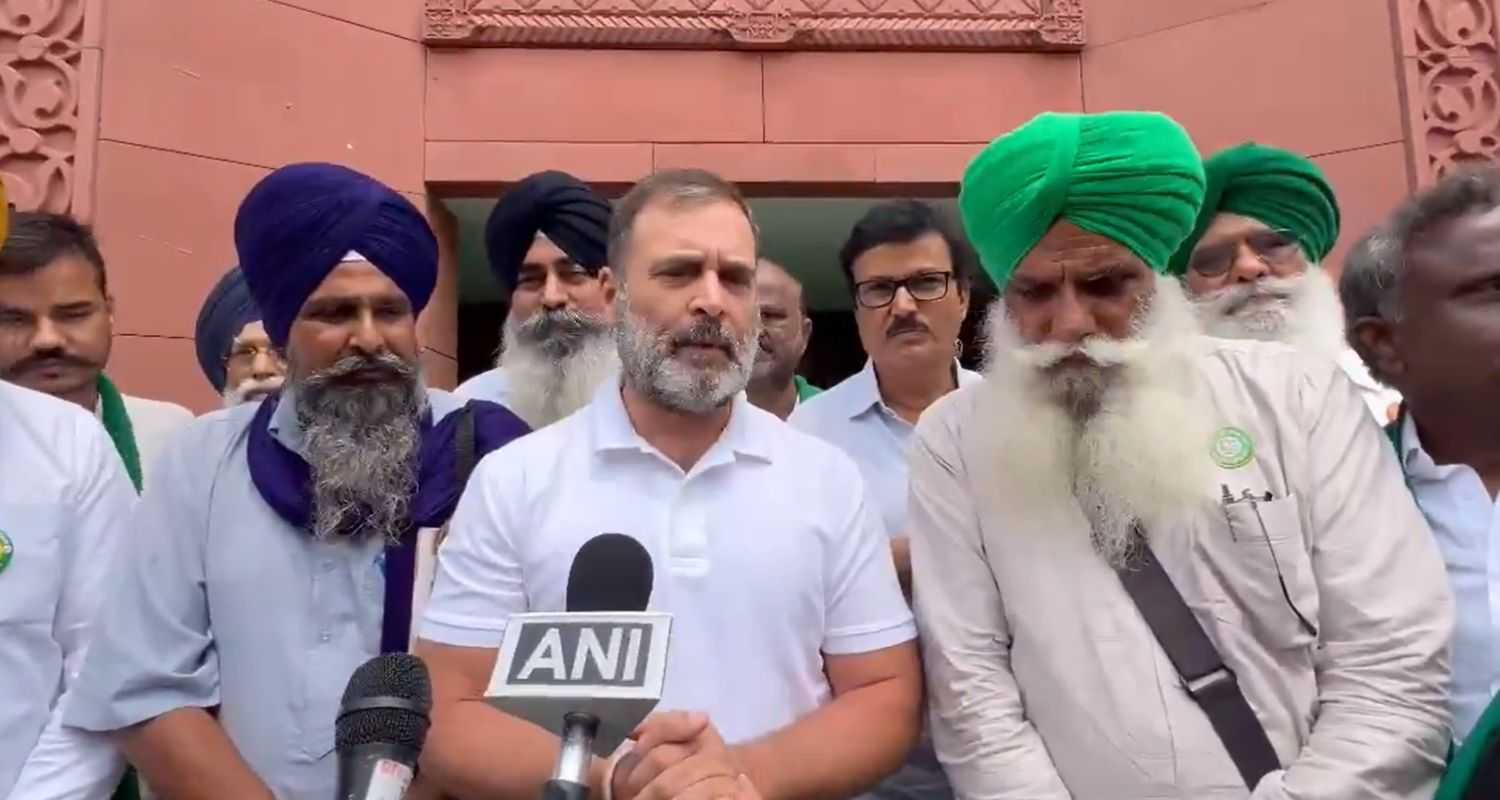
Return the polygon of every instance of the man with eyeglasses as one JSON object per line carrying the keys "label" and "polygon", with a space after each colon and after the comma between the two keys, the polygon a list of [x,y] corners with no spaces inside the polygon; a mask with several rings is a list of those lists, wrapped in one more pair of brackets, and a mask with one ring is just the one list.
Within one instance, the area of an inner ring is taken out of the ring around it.
{"label": "man with eyeglasses", "polygon": [[196,355],[204,375],[222,397],[226,408],[248,402],[255,402],[280,389],[285,377],[286,365],[281,353],[272,345],[263,323],[263,317],[250,294],[240,268],[234,267],[227,272],[210,292],[199,314],[195,328]]}
{"label": "man with eyeglasses", "polygon": [[[799,406],[788,421],[795,427],[822,438],[843,449],[855,461],[879,509],[902,586],[910,596],[912,589],[907,517],[908,451],[914,427],[926,408],[956,388],[983,380],[978,374],[959,366],[959,332],[969,307],[973,254],[967,243],[931,205],[915,200],[898,200],[875,205],[856,223],[840,252],[840,266],[852,290],[859,336],[868,358],[863,370]],[[951,798],[951,791],[925,734],[906,766],[874,791],[875,796],[887,798]]]}
{"label": "man with eyeglasses", "polygon": [[1221,152],[1203,162],[1208,190],[1194,230],[1170,262],[1173,273],[1180,276],[1210,335],[1226,338],[1278,341],[1334,359],[1355,383],[1372,414],[1382,425],[1391,420],[1400,401],[1399,393],[1372,378],[1359,356],[1345,344],[1343,317],[1334,282],[1318,263],[1332,250],[1339,235],[1340,215],[1336,198],[1321,170],[1312,162],[1286,150],[1248,143]]}
{"label": "man with eyeglasses", "polygon": [[191,412],[179,405],[123,394],[105,374],[113,346],[114,301],[108,290],[105,263],[91,229],[66,215],[43,212],[16,213],[8,237],[0,251],[0,378],[74,403],[97,416],[109,434],[137,491],[169,438],[194,418]]}

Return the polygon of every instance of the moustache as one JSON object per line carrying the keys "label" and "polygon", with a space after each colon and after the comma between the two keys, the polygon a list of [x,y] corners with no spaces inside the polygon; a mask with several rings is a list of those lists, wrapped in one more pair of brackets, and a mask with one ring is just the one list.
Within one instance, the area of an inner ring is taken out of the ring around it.
{"label": "moustache", "polygon": [[537,313],[517,327],[517,335],[534,343],[556,337],[572,337],[604,328],[605,324],[603,320],[592,315],[571,309],[561,309]]}
{"label": "moustache", "polygon": [[314,373],[307,380],[308,387],[319,388],[332,384],[352,382],[351,378],[383,383],[391,383],[411,380],[416,375],[416,368],[390,352],[374,356],[347,356],[329,367]]}
{"label": "moustache", "polygon": [[1068,361],[1083,361],[1097,368],[1107,368],[1125,365],[1137,359],[1146,349],[1147,343],[1140,340],[1116,340],[1101,336],[1091,336],[1072,346],[1054,342],[1044,342],[1019,348],[1015,355],[1024,364],[1038,370],[1052,369]]}
{"label": "moustache", "polygon": [[1296,277],[1283,279],[1265,278],[1249,284],[1232,285],[1211,293],[1200,299],[1199,303],[1217,311],[1221,316],[1232,316],[1259,300],[1284,304],[1295,299],[1302,285],[1302,278]]}
{"label": "moustache", "polygon": [[34,353],[15,363],[8,372],[12,374],[20,374],[43,369],[57,367],[67,367],[90,368],[95,366],[92,362],[61,350],[53,350]]}
{"label": "moustache", "polygon": [[705,320],[694,324],[688,329],[672,336],[670,341],[674,351],[687,347],[715,347],[725,352],[731,359],[735,358],[735,341],[720,323]]}
{"label": "moustache", "polygon": [[886,338],[892,338],[909,332],[929,333],[931,329],[917,317],[897,317],[886,330]]}

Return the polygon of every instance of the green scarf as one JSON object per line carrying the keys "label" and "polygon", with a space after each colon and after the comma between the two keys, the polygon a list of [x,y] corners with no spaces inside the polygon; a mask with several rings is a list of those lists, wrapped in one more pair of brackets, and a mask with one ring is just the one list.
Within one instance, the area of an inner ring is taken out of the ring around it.
{"label": "green scarf", "polygon": [[101,373],[97,383],[102,423],[113,442],[123,462],[127,473],[138,493],[142,488],[142,472],[139,453],[132,426],[125,407],[123,397],[111,381]]}
{"label": "green scarf", "polygon": [[[123,462],[127,473],[138,494],[142,488],[142,475],[139,453],[132,426],[121,394],[111,381],[101,373],[97,381],[100,415],[104,426]],[[134,770],[128,767],[111,800],[139,800],[138,784]]]}
{"label": "green scarf", "polygon": [[799,401],[805,401],[820,393],[822,390],[814,386],[801,375],[794,375],[793,379]]}

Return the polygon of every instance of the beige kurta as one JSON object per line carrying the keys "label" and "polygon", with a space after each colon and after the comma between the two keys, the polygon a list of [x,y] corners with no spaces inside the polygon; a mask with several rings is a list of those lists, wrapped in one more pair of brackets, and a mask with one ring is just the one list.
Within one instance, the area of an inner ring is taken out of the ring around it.
{"label": "beige kurta", "polygon": [[[1385,439],[1347,377],[1332,364],[1272,343],[1211,341],[1197,363],[1214,429],[1237,427],[1253,442],[1253,456],[1241,467],[1215,465],[1199,504],[1151,527],[1153,550],[1238,678],[1286,768],[1262,780],[1254,798],[1431,798],[1442,766],[1449,719],[1446,704],[1453,611],[1440,557]],[[960,797],[1100,800],[1245,798],[1249,794],[1207,719],[1189,696],[1113,572],[1089,547],[1086,522],[1076,507],[1043,512],[996,481],[981,482],[982,445],[973,434],[981,386],[952,393],[923,416],[912,455],[910,524],[917,606],[938,752]],[[1258,505],[1265,535],[1249,503],[1222,504],[1224,487],[1276,498]],[[1305,630],[1280,590],[1278,566],[1294,604],[1319,630],[1316,637]]]}

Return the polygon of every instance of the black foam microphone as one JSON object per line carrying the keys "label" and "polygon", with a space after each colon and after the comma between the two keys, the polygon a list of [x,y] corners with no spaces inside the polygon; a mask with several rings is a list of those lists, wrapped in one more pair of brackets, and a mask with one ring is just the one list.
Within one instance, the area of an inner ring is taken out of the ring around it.
{"label": "black foam microphone", "polygon": [[[654,579],[653,567],[649,554],[637,540],[619,533],[603,533],[588,540],[576,554],[570,570],[566,594],[567,613],[610,612],[643,612],[648,606]],[[564,713],[560,752],[553,777],[544,785],[542,800],[587,800],[589,792],[588,773],[601,722],[599,715],[580,706]]]}
{"label": "black foam microphone", "polygon": [[398,800],[404,796],[413,776],[430,725],[431,685],[425,664],[417,657],[403,653],[391,653],[372,658],[355,670],[346,686],[335,726],[335,740],[338,757],[338,800]]}
{"label": "black foam microphone", "polygon": [[651,558],[643,546],[635,539],[620,533],[603,533],[588,540],[576,554],[570,570],[566,592],[566,608],[568,612],[637,612],[646,610],[653,589],[654,575]]}

